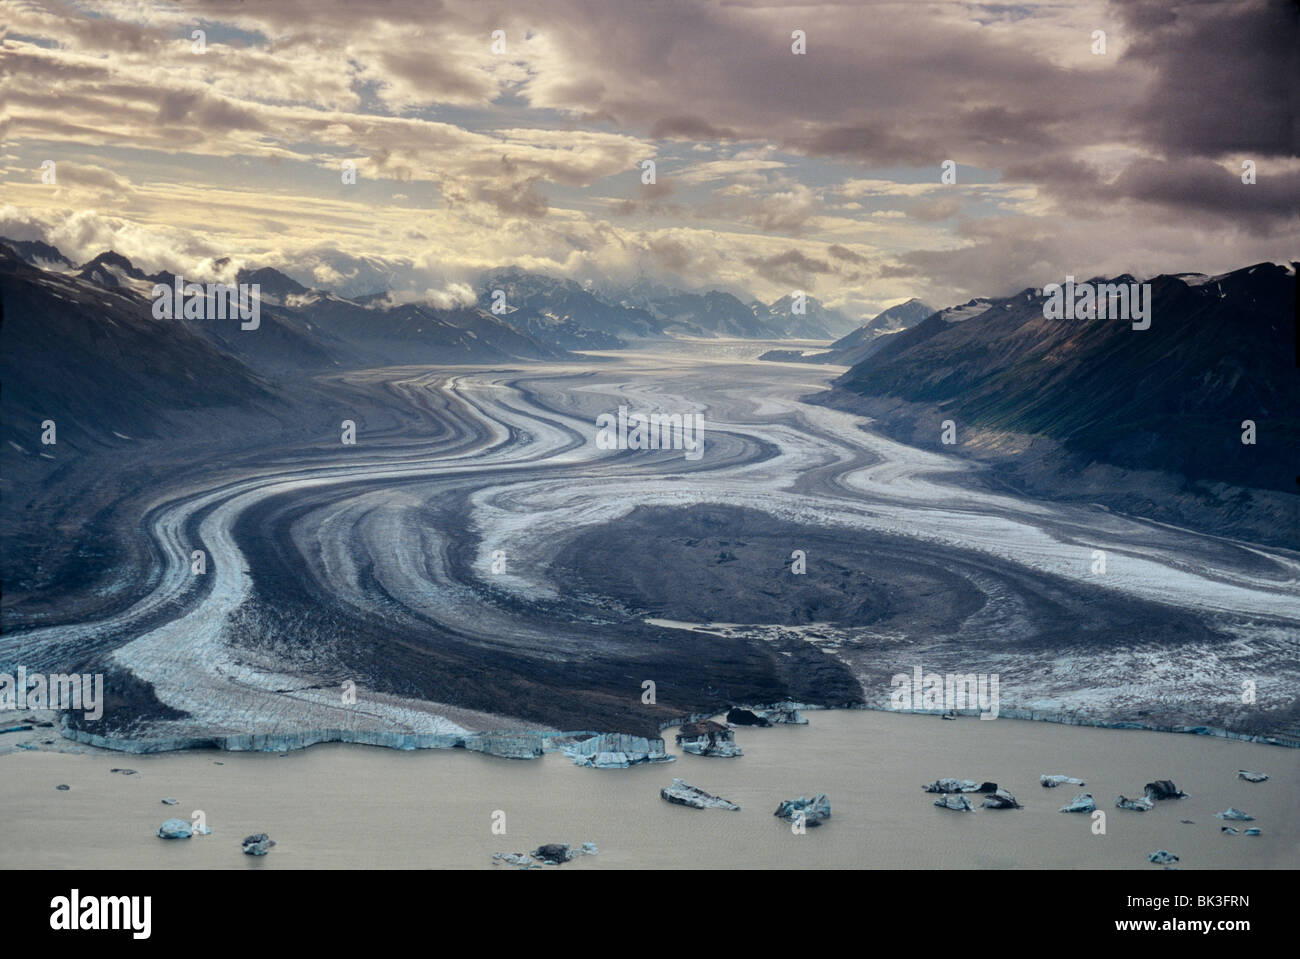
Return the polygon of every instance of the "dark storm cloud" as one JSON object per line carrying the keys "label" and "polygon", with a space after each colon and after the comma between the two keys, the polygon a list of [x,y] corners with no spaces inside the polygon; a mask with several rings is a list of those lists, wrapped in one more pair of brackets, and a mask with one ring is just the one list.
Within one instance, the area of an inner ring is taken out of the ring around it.
{"label": "dark storm cloud", "polygon": [[795,248],[791,248],[783,252],[772,256],[747,258],[743,261],[771,281],[777,283],[802,284],[807,287],[813,287],[812,276],[834,273],[834,269],[829,263],[807,256]]}
{"label": "dark storm cloud", "polygon": [[833,244],[827,247],[827,253],[836,258],[842,260],[855,264],[864,264],[868,262],[867,258],[858,254],[844,246],[837,244]]}
{"label": "dark storm cloud", "polygon": [[1182,4],[1173,9],[1165,0],[1126,0],[1112,4],[1113,11],[1132,31],[1123,59],[1156,74],[1142,103],[1133,111],[1148,140],[1173,154],[1215,156],[1244,151],[1277,156],[1300,153],[1300,5],[1292,0]]}
{"label": "dark storm cloud", "polygon": [[1241,225],[1261,229],[1284,228],[1288,221],[1294,230],[1300,223],[1300,168],[1273,170],[1265,158],[1257,162],[1255,184],[1242,183],[1241,170],[1226,170],[1219,164],[1199,157],[1169,161],[1144,160],[1131,163],[1107,190],[1114,200],[1132,199],[1192,211],[1189,215],[1228,217],[1238,221]]}
{"label": "dark storm cloud", "polygon": [[682,139],[702,141],[732,139],[736,137],[736,131],[730,128],[716,126],[698,117],[678,115],[661,118],[653,124],[650,130],[650,136],[655,139]]}

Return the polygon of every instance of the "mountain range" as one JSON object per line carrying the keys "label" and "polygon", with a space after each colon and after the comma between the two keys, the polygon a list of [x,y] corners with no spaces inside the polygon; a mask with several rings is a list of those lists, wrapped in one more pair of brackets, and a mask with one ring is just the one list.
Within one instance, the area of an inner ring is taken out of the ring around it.
{"label": "mountain range", "polygon": [[[106,251],[78,266],[49,243],[0,239],[0,289],[3,293],[4,324],[0,329],[3,369],[4,437],[24,449],[31,449],[31,423],[55,419],[65,440],[113,443],[113,437],[150,435],[158,426],[160,411],[276,401],[277,382],[314,373],[394,365],[484,364],[572,358],[571,350],[612,350],[626,346],[629,340],[679,335],[761,337],[826,336],[852,322],[809,298],[805,315],[791,313],[788,299],[749,305],[724,292],[698,294],[641,285],[615,294],[515,268],[490,271],[479,280],[480,302],[442,308],[381,293],[346,297],[306,286],[270,267],[239,270],[234,282],[260,287],[260,323],[254,335],[231,319],[155,320],[151,304],[155,283],[172,287],[177,277],[166,271],[148,274],[116,251]],[[495,313],[497,290],[504,299]]]}
{"label": "mountain range", "polygon": [[[856,321],[808,296],[797,311],[789,293],[768,305],[755,299],[747,304],[732,294],[714,290],[696,293],[641,282],[627,287],[600,288],[513,267],[490,270],[481,275],[476,285],[477,303],[443,309],[383,292],[347,295],[309,288],[277,269],[267,267],[239,271],[238,282],[259,284],[263,300],[279,307],[272,323],[280,337],[295,342],[297,360],[340,366],[350,359],[331,355],[331,346],[358,350],[357,365],[410,357],[409,348],[437,350],[439,362],[481,362],[495,357],[552,358],[571,350],[619,349],[629,340],[670,336],[833,339],[856,326]],[[43,270],[72,275],[100,286],[133,290],[146,296],[155,282],[171,283],[171,273],[146,274],[120,254],[107,250],[79,267],[47,242],[0,239],[17,259]],[[309,348],[303,341],[319,316],[316,333],[328,341],[336,327],[343,329],[343,344],[323,343]],[[514,337],[493,328],[509,328]]]}
{"label": "mountain range", "polygon": [[[234,320],[157,320],[149,303],[154,283],[173,284],[171,273],[146,274],[121,255],[108,250],[78,268],[48,243],[0,241],[5,439],[27,448],[31,423],[51,418],[75,432],[87,408],[96,410],[87,432],[146,435],[160,410],[273,402],[283,378],[384,365],[484,364],[572,358],[572,350],[615,350],[632,340],[669,336],[824,337],[849,321],[809,297],[806,311],[795,314],[790,296],[766,305],[716,291],[692,293],[644,283],[612,291],[507,267],[482,275],[476,303],[442,308],[377,293],[349,298],[310,288],[271,268],[242,270],[236,280],[261,286],[261,327],[251,336]],[[1170,274],[1151,279],[1151,328],[1137,331],[1120,319],[1046,319],[1043,293],[1032,290],[936,310],[916,298],[890,308],[818,352],[774,351],[764,357],[850,366],[835,382],[830,401],[852,406],[852,398],[908,404],[915,422],[952,419],[962,428],[1048,437],[1084,464],[1093,462],[1291,493],[1295,487],[1294,449],[1300,448],[1300,379],[1293,368],[1295,275],[1285,267],[1265,262],[1217,276]],[[1241,442],[1247,420],[1255,424],[1255,443]],[[902,438],[915,442],[937,432],[928,427]],[[1093,282],[1132,283],[1127,275]]]}
{"label": "mountain range", "polygon": [[808,296],[797,313],[792,296],[788,294],[767,305],[757,300],[746,303],[732,294],[716,290],[694,293],[642,282],[623,288],[600,288],[512,268],[486,272],[478,283],[478,306],[491,311],[495,299],[502,301],[508,321],[540,338],[551,340],[570,349],[607,349],[622,346],[622,338],[649,338],[672,336],[784,339],[788,338],[831,339],[854,326],[852,319]]}
{"label": "mountain range", "polygon": [[[939,441],[939,421],[951,418],[960,430],[974,428],[1049,437],[1084,463],[1097,462],[1135,470],[1159,470],[1191,478],[1262,489],[1296,491],[1295,451],[1300,448],[1300,393],[1292,318],[1297,286],[1293,270],[1263,262],[1211,278],[1200,274],[1161,275],[1150,279],[1150,328],[1137,329],[1126,319],[1047,319],[1044,294],[1031,288],[1005,298],[978,300],[934,314],[903,331],[873,339],[874,346],[834,383],[838,394],[892,398],[932,411],[933,440]],[[1247,420],[1255,425],[1254,443],[1243,443]],[[1121,276],[1091,283],[1133,283],[1133,277]]]}
{"label": "mountain range", "polygon": [[766,360],[841,365],[853,365],[872,353],[887,341],[886,337],[915,325],[937,311],[917,298],[912,299],[888,308],[866,323],[835,340],[828,348],[820,350],[792,350],[780,349],[769,351],[760,358]]}

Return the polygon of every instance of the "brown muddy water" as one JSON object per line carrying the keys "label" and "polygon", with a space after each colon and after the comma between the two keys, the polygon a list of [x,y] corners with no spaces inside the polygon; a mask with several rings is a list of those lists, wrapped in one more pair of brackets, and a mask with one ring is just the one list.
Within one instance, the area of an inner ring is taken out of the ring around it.
{"label": "brown muddy water", "polygon": [[[193,752],[138,756],[101,751],[78,754],[19,750],[0,756],[0,868],[492,868],[493,851],[527,851],[545,842],[595,843],[601,852],[559,868],[1161,868],[1147,863],[1147,853],[1164,848],[1181,857],[1179,868],[1298,868],[1300,751],[1189,735],[1086,728],[1013,720],[956,720],[865,711],[813,712],[808,726],[736,730],[743,758],[700,758],[673,749],[671,729],[664,733],[677,762],[618,770],[582,769],[557,753],[532,761],[498,759],[460,750],[399,751],[331,743],[288,754]],[[997,781],[1028,807],[1020,811],[983,809],[976,793],[970,813],[937,809],[920,785],[944,776]],[[828,794],[834,814],[827,824],[798,835],[771,814],[780,800],[820,792]],[[676,776],[742,806],[739,812],[689,809],[664,802],[658,792]],[[1173,779],[1191,798],[1162,802],[1145,814],[1114,808],[1118,793],[1134,798],[1152,779]],[[202,809],[213,835],[169,842],[155,837],[156,828],[167,817],[188,818]],[[1225,836],[1214,813],[1232,805],[1253,815],[1262,837]],[[1104,835],[1094,834],[1091,816],[1057,811],[1078,791],[1091,792],[1106,815]],[[240,838],[265,831],[279,843],[267,858],[243,856]],[[1088,785],[1042,789],[1037,778],[1045,772],[1077,776]],[[1236,778],[1238,769],[1264,771],[1272,778],[1257,785]],[[493,835],[497,812],[504,812],[506,835]],[[115,766],[139,770],[130,776],[108,771]]]}

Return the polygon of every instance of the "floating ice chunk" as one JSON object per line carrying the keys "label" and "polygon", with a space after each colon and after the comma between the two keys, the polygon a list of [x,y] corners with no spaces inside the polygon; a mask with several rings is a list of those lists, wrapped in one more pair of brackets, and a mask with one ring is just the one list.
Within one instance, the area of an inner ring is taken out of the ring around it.
{"label": "floating ice chunk", "polygon": [[187,839],[192,837],[192,827],[189,821],[176,818],[165,820],[157,831],[158,838],[168,839]]}
{"label": "floating ice chunk", "polygon": [[613,733],[606,733],[580,740],[564,747],[563,751],[576,765],[603,768],[624,768],[628,766],[643,763],[671,762],[676,758],[665,753],[663,740]]}
{"label": "floating ice chunk", "polygon": [[247,836],[242,842],[242,850],[246,855],[263,856],[268,854],[271,847],[277,843],[264,833]]}
{"label": "floating ice chunk", "polygon": [[695,755],[731,758],[742,756],[744,751],[734,742],[734,732],[729,728],[711,720],[682,725],[676,737],[676,741],[685,751]]}
{"label": "floating ice chunk", "polygon": [[727,723],[734,725],[767,727],[772,725],[771,721],[760,711],[756,712],[742,707],[732,707],[728,712],[726,718]]}
{"label": "floating ice chunk", "polygon": [[715,808],[730,810],[739,810],[739,806],[726,800],[708,793],[694,786],[679,778],[674,778],[670,786],[661,789],[661,797],[671,803],[683,805],[698,809]]}
{"label": "floating ice chunk", "polygon": [[1178,789],[1171,780],[1158,780],[1145,785],[1145,793],[1147,798],[1153,800],[1162,800],[1182,798],[1186,798],[1187,794]]}
{"label": "floating ice chunk", "polygon": [[1056,774],[1050,775],[1045,774],[1040,776],[1040,784],[1045,788],[1054,788],[1062,784],[1083,785],[1087,784],[1083,780],[1065,775]]}
{"label": "floating ice chunk", "polygon": [[969,799],[962,795],[957,794],[953,795],[946,795],[934,801],[934,805],[938,807],[958,811],[972,811],[973,808]]}
{"label": "floating ice chunk", "polygon": [[818,794],[811,799],[801,796],[795,799],[781,802],[773,814],[791,822],[799,821],[801,813],[803,820],[807,826],[817,826],[831,817],[831,806],[826,794]]}
{"label": "floating ice chunk", "polygon": [[983,801],[982,805],[987,808],[1000,809],[1012,808],[1017,809],[1023,808],[1018,802],[1013,795],[1004,789],[998,788],[990,795],[986,795]]}
{"label": "floating ice chunk", "polygon": [[1067,813],[1092,813],[1096,808],[1094,799],[1092,795],[1088,793],[1080,793],[1073,797],[1069,804],[1060,808],[1060,812]]}
{"label": "floating ice chunk", "polygon": [[576,854],[572,852],[569,844],[550,843],[541,845],[529,854],[532,858],[547,865],[559,865],[575,858]]}
{"label": "floating ice chunk", "polygon": [[1144,797],[1136,799],[1128,799],[1121,794],[1115,804],[1119,808],[1143,812],[1147,811],[1153,808],[1154,804],[1151,799]]}
{"label": "floating ice chunk", "polygon": [[534,868],[535,865],[527,854],[521,853],[495,852],[492,857],[494,862],[501,862],[523,868]]}
{"label": "floating ice chunk", "polygon": [[777,704],[771,708],[762,711],[760,715],[771,724],[785,724],[806,725],[808,721],[800,712],[796,703],[787,701]]}

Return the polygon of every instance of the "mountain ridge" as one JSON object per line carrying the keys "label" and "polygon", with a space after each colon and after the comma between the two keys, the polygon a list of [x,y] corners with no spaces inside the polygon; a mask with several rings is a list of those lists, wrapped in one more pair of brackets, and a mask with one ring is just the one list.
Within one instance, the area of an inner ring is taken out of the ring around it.
{"label": "mountain ridge", "polygon": [[[1050,437],[1086,460],[1131,469],[1149,469],[1252,488],[1295,491],[1289,452],[1300,446],[1300,382],[1291,366],[1291,313],[1296,277],[1287,267],[1261,262],[1206,280],[1187,281],[1188,274],[1164,274],[1151,278],[1151,328],[1136,331],[1127,319],[1052,320],[1044,317],[1046,297],[1033,290],[935,313],[917,325],[892,335],[833,383],[837,392],[891,398],[928,406],[959,425]],[[1260,437],[1254,445],[1241,443],[1244,421],[1256,422]],[[1128,282],[1128,275],[1103,282]]]}

